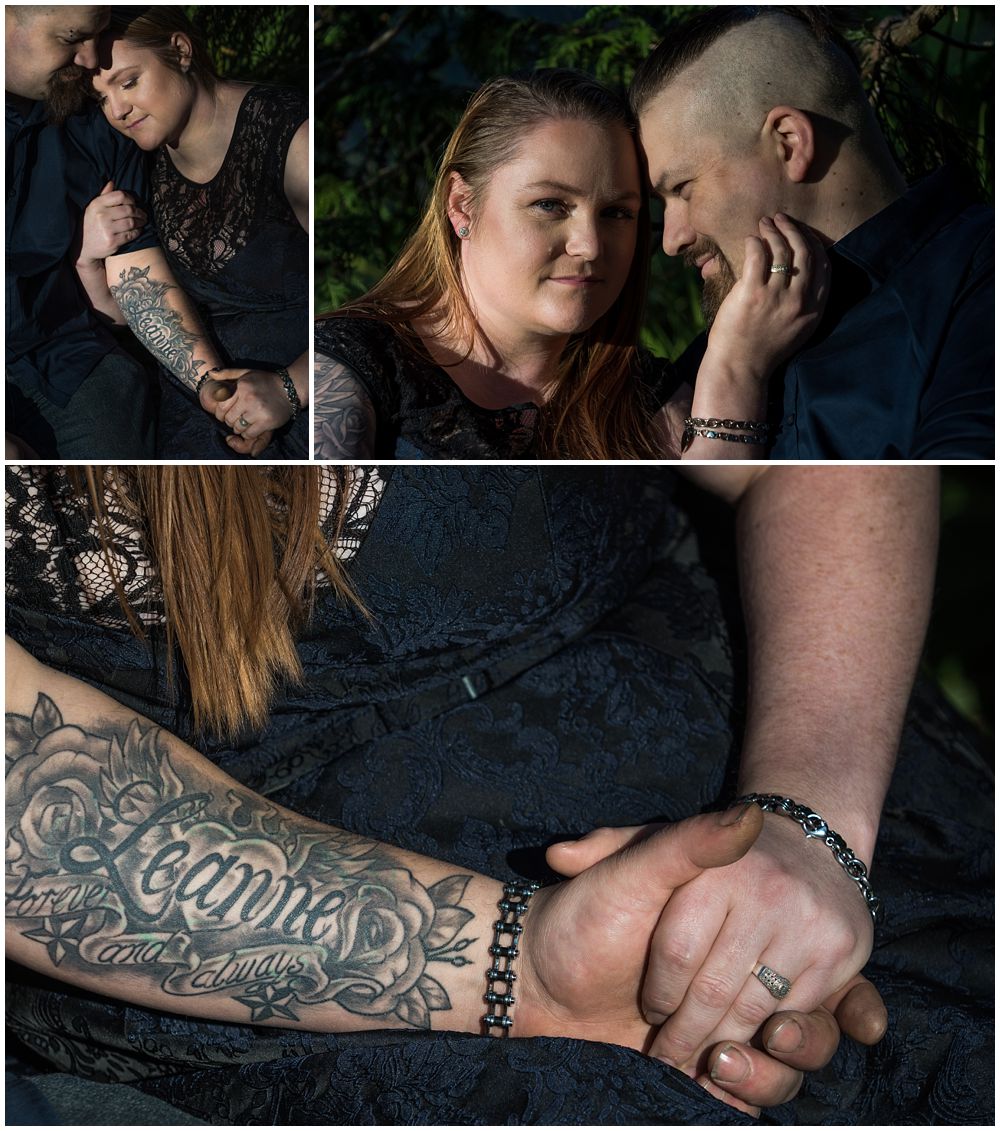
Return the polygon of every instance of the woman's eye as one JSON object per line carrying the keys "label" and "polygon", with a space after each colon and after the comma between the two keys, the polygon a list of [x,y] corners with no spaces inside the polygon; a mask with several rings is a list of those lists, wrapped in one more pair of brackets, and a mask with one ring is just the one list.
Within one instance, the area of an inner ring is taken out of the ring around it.
{"label": "woman's eye", "polygon": [[137,83],[137,78],[133,77],[126,81],[121,84],[121,90],[129,90],[135,87]]}
{"label": "woman's eye", "polygon": [[544,199],[533,203],[531,207],[537,209],[541,212],[548,215],[555,215],[566,210],[564,202],[558,200]]}

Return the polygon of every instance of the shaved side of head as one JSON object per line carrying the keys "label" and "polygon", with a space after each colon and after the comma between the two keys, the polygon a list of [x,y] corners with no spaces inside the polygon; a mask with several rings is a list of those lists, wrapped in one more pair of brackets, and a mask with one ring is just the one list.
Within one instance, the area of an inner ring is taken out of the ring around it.
{"label": "shaved side of head", "polygon": [[637,117],[666,87],[684,96],[670,104],[683,106],[684,125],[693,130],[707,130],[722,140],[727,151],[740,152],[755,144],[769,111],[784,104],[807,112],[819,128],[833,129],[843,140],[852,138],[864,145],[878,129],[860,80],[858,69],[846,46],[833,31],[807,10],[768,8],[724,8],[702,13],[685,23],[676,34],[669,33],[638,70],[629,95]]}

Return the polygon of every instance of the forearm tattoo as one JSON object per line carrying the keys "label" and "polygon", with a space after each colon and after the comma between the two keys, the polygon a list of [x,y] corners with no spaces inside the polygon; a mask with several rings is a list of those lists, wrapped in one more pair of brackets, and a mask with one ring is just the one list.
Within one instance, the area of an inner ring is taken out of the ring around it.
{"label": "forearm tattoo", "polygon": [[183,999],[210,995],[241,1004],[249,1021],[301,1021],[301,1008],[331,1001],[354,1015],[429,1029],[433,1012],[452,1008],[446,988],[427,971],[430,964],[470,965],[464,952],[476,939],[461,935],[474,916],[462,903],[471,876],[456,873],[426,888],[379,844],[281,813],[263,799],[240,789],[221,791],[211,775],[189,769],[171,753],[163,732],[134,718],[125,730],[108,725],[92,730],[66,723],[53,700],[40,693],[31,717],[7,713],[7,781],[6,914],[24,938],[47,951],[50,961],[72,982],[74,972],[107,973],[120,970],[149,979],[150,987]]}
{"label": "forearm tattoo", "polygon": [[315,355],[313,404],[314,403],[315,459],[369,458],[373,455],[376,423],[374,405],[356,375],[342,364],[320,355]]}
{"label": "forearm tattoo", "polygon": [[196,388],[199,377],[199,366],[207,366],[206,360],[193,357],[199,337],[185,328],[183,315],[165,302],[168,291],[178,289],[175,284],[149,278],[151,267],[141,268],[133,266],[119,274],[119,284],[110,286],[111,293],[132,331],[155,358],[190,388]]}

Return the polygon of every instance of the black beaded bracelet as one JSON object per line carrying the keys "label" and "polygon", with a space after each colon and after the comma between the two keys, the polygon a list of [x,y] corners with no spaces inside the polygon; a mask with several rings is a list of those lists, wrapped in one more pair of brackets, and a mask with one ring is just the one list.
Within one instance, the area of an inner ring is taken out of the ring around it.
{"label": "black beaded bracelet", "polygon": [[880,922],[882,902],[874,893],[864,863],[859,860],[840,835],[830,829],[824,820],[808,806],[797,804],[794,800],[780,796],[751,793],[738,798],[732,805],[754,803],[765,812],[778,813],[798,822],[807,838],[820,839],[832,852],[837,862],[859,889],[874,923]]}
{"label": "black beaded bracelet", "polygon": [[301,401],[287,368],[283,367],[278,367],[275,372],[279,377],[281,381],[286,395],[292,406],[292,414],[290,419],[294,421],[301,410],[302,406]]}
{"label": "black beaded bracelet", "polygon": [[[492,1029],[500,1029],[500,1036],[507,1036],[513,1024],[513,1019],[509,1012],[516,999],[511,991],[516,978],[512,964],[519,954],[519,942],[524,927],[520,921],[533,894],[539,889],[540,885],[531,881],[505,883],[502,899],[497,903],[502,917],[494,922],[494,936],[489,952],[493,959],[491,966],[486,973],[487,989],[483,999],[492,1009],[481,1018],[485,1036],[495,1036]],[[497,984],[504,986],[498,993]],[[503,942],[504,935],[508,936],[508,942]]]}
{"label": "black beaded bracelet", "polygon": [[209,379],[211,374],[215,373],[222,372],[224,367],[220,366],[206,370],[200,377],[195,387],[195,393],[199,395],[204,385]]}

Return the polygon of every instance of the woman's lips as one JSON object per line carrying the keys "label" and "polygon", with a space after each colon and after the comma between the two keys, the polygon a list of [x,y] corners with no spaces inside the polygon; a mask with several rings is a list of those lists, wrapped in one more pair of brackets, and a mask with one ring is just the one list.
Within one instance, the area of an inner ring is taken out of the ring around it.
{"label": "woman's lips", "polygon": [[130,130],[134,129],[142,124],[146,120],[148,116],[145,116],[134,122],[126,124],[126,129]]}
{"label": "woman's lips", "polygon": [[596,277],[568,276],[566,277],[550,277],[550,281],[566,286],[577,287],[585,287],[601,283],[603,280]]}

